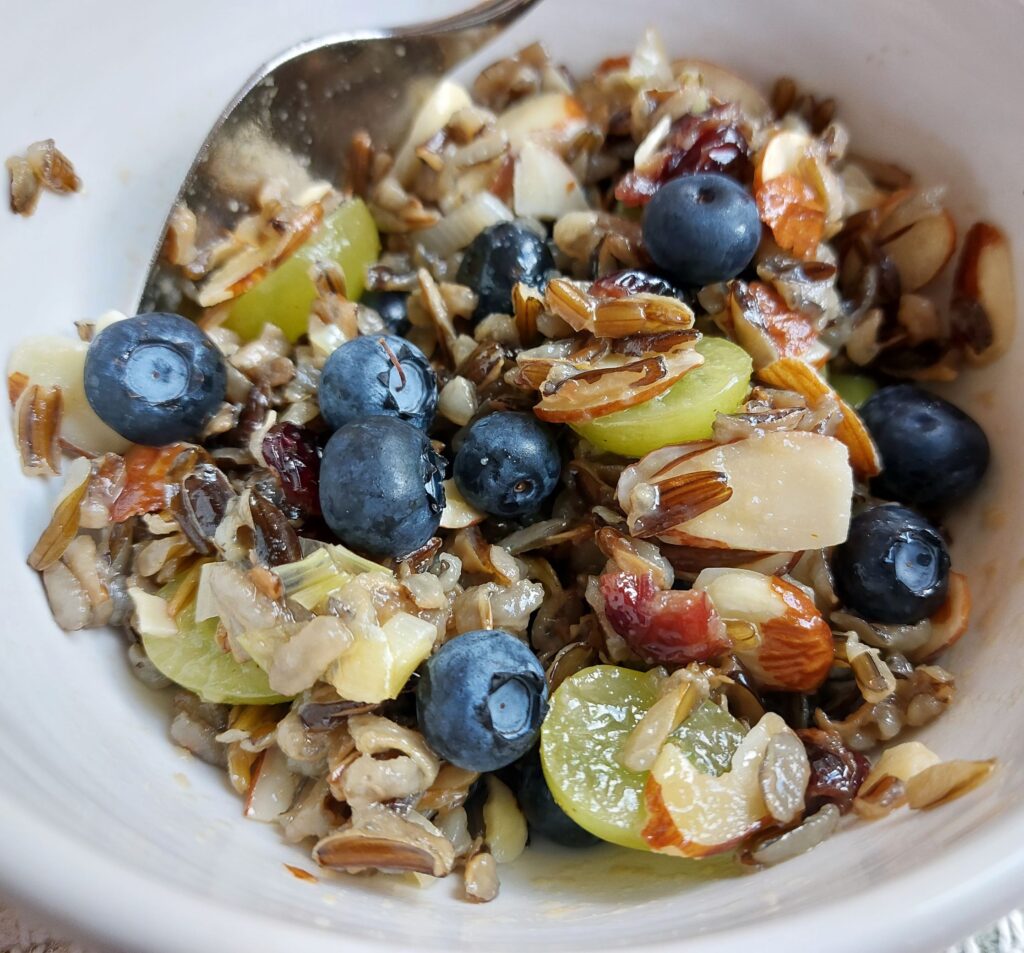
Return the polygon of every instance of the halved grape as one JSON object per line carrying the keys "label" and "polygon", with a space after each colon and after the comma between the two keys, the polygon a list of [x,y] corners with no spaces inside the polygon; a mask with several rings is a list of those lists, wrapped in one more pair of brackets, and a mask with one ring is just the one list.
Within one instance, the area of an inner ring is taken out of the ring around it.
{"label": "halved grape", "polygon": [[[230,652],[224,652],[216,642],[217,618],[196,623],[194,602],[182,610],[176,618],[178,635],[163,636],[141,633],[146,654],[160,672],[180,686],[196,693],[203,701],[230,704],[270,704],[287,700],[271,690],[266,673],[253,661],[237,662]],[[160,595],[166,599],[171,597],[179,584],[173,583],[161,590]]]}
{"label": "halved grape", "polygon": [[327,217],[305,244],[261,281],[234,301],[226,325],[246,339],[257,337],[267,321],[278,325],[292,342],[306,332],[310,308],[316,296],[310,275],[311,266],[319,260],[332,260],[340,266],[345,276],[348,298],[358,300],[364,288],[366,268],[378,259],[381,247],[376,225],[366,205],[358,198],[345,202]]}
{"label": "halved grape", "polygon": [[624,456],[638,458],[660,447],[709,438],[716,415],[733,413],[738,409],[749,391],[752,362],[745,350],[725,339],[705,337],[695,347],[705,358],[704,364],[689,372],[666,392],[646,402],[583,424],[573,424],[573,429],[598,448]]}
{"label": "halved grape", "polygon": [[[552,697],[542,730],[541,753],[545,776],[556,802],[577,824],[604,840],[629,848],[649,850],[641,835],[648,818],[643,795],[648,774],[628,771],[618,759],[630,732],[657,699],[657,678],[653,675],[606,664],[586,669],[565,680]],[[745,733],[741,724],[718,706],[707,701],[697,708],[671,736],[671,740],[700,771],[718,776],[728,769],[731,757]]]}
{"label": "halved grape", "polygon": [[844,401],[855,409],[861,405],[876,391],[878,386],[874,380],[867,376],[856,374],[850,374],[830,373],[828,377],[829,383]]}

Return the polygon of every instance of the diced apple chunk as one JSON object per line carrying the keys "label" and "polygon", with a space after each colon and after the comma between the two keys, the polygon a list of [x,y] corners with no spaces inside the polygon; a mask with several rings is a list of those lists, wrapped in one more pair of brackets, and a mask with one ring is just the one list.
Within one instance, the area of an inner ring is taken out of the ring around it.
{"label": "diced apple chunk", "polygon": [[369,703],[378,703],[396,697],[420,663],[431,653],[437,634],[435,626],[408,613],[398,612],[381,626],[362,626],[357,630],[355,644],[344,654],[327,674],[327,679],[344,699]]}
{"label": "diced apple chunk", "polygon": [[85,395],[84,378],[84,364],[89,345],[83,341],[55,336],[39,336],[24,339],[11,354],[8,363],[8,374],[20,373],[26,376],[31,384],[47,387],[60,387],[63,401],[60,436],[81,449],[98,454],[106,452],[122,452],[130,446],[130,442],[108,427],[93,411]]}
{"label": "diced apple chunk", "polygon": [[527,141],[523,145],[515,164],[513,179],[513,205],[517,215],[533,217],[543,221],[554,221],[571,212],[587,210],[588,205],[581,186],[572,171],[556,153],[535,142]]}
{"label": "diced apple chunk", "polygon": [[498,117],[497,128],[505,133],[513,152],[519,152],[528,139],[541,135],[547,140],[567,141],[586,125],[586,114],[579,102],[571,96],[562,93],[552,92],[532,96],[522,100],[505,111]]}

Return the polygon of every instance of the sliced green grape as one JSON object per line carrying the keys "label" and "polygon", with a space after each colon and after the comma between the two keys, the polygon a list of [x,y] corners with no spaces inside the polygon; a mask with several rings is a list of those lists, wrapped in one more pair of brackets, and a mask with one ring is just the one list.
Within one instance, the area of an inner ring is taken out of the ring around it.
{"label": "sliced green grape", "polygon": [[[606,664],[586,669],[565,680],[554,694],[542,729],[541,754],[545,777],[556,801],[577,824],[604,840],[629,848],[648,850],[641,833],[648,819],[643,795],[647,774],[628,771],[618,759],[630,733],[657,698],[656,676]],[[718,706],[708,701],[696,709],[671,736],[671,741],[704,773],[718,775],[729,769],[730,759],[745,733],[741,724]]]}
{"label": "sliced green grape", "polygon": [[687,374],[665,393],[646,402],[586,423],[572,425],[575,430],[598,448],[624,456],[638,458],[660,447],[709,438],[716,415],[734,413],[749,392],[752,363],[746,351],[725,339],[705,337],[695,346],[706,362]]}
{"label": "sliced green grape", "polygon": [[344,203],[329,215],[307,242],[261,281],[234,301],[226,325],[246,339],[257,337],[267,321],[278,325],[292,342],[306,332],[310,310],[316,295],[309,268],[318,260],[333,260],[340,266],[345,276],[348,298],[357,300],[364,289],[366,268],[378,259],[381,247],[376,225],[366,205],[358,198]]}
{"label": "sliced green grape", "polygon": [[831,373],[828,378],[831,385],[843,400],[855,409],[859,408],[877,389],[877,383],[866,375]]}
{"label": "sliced green grape", "polygon": [[[177,615],[178,634],[169,636],[141,633],[146,654],[160,672],[180,686],[196,693],[203,701],[230,704],[270,704],[287,700],[271,690],[266,673],[253,661],[239,662],[228,652],[224,652],[216,642],[217,619],[211,619],[196,623],[195,609],[192,603]],[[162,597],[169,599],[178,586],[173,583],[159,592]]]}

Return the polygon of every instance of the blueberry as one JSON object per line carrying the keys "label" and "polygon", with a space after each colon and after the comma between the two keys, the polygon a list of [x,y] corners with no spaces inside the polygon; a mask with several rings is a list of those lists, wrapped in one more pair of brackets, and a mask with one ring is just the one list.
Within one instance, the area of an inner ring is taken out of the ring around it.
{"label": "blueberry", "polygon": [[883,462],[883,471],[872,483],[873,491],[883,497],[910,503],[923,508],[940,510],[968,495],[976,488],[987,470],[990,458],[989,442],[983,430],[972,418],[952,404],[911,384],[901,384],[880,389],[864,403],[859,412],[878,448]]}
{"label": "blueberry", "polygon": [[538,834],[558,844],[569,847],[585,847],[599,844],[599,839],[578,825],[557,805],[546,781],[539,760],[535,757],[527,760],[521,770],[518,798],[519,804],[527,820],[531,834]]}
{"label": "blueberry", "polygon": [[407,555],[425,544],[437,531],[445,501],[442,479],[443,464],[424,433],[410,424],[392,417],[378,416],[348,424],[337,431],[325,445],[320,470],[320,504],[325,521],[338,538],[347,545],[372,555],[398,557]]}
{"label": "blueberry", "polygon": [[123,437],[137,443],[157,446],[196,438],[225,398],[226,372],[220,351],[194,322],[172,313],[149,313],[113,323],[100,332],[91,343],[86,356],[84,374],[85,393],[91,407],[102,420]]}
{"label": "blueberry", "polygon": [[914,511],[896,504],[884,504],[863,511],[852,519],[847,540],[833,551],[832,565],[837,593],[847,607],[867,620],[885,624],[914,624],[934,614],[945,602],[950,566],[950,558],[944,541],[933,525]]}
{"label": "blueberry", "polygon": [[408,294],[401,292],[373,291],[365,291],[359,302],[377,311],[386,326],[389,333],[400,336],[405,334],[411,326],[408,317]]}
{"label": "blueberry", "polygon": [[534,287],[543,287],[549,272],[554,269],[553,256],[546,242],[534,232],[519,223],[502,222],[485,229],[468,246],[457,273],[457,282],[468,286],[477,293],[479,300],[473,316],[477,321],[493,313],[512,313],[512,289],[518,281]]}
{"label": "blueberry", "polygon": [[429,427],[436,411],[438,396],[436,376],[425,356],[416,346],[402,338],[391,335],[373,335],[356,338],[341,345],[329,357],[323,369],[319,390],[319,402],[322,416],[332,430],[370,416],[391,416],[406,421],[423,430]]}
{"label": "blueberry", "polygon": [[560,476],[561,462],[557,446],[549,430],[531,414],[501,411],[480,418],[471,425],[464,435],[454,461],[453,476],[460,491],[472,505],[493,515],[507,517],[525,516],[536,512],[547,497],[555,490]]}
{"label": "blueberry", "polygon": [[762,229],[755,201],[748,191],[733,179],[714,173],[699,173],[675,179],[658,189],[646,208],[643,221],[643,236],[645,245],[654,262],[681,284],[701,286],[735,277],[749,264],[760,242]]}
{"label": "blueberry", "polygon": [[547,709],[548,691],[543,669],[530,648],[514,636],[501,630],[476,630],[456,637],[445,643],[425,664],[417,689],[417,711],[419,727],[431,748],[445,760],[467,770],[482,772],[497,770],[517,760],[535,745]]}

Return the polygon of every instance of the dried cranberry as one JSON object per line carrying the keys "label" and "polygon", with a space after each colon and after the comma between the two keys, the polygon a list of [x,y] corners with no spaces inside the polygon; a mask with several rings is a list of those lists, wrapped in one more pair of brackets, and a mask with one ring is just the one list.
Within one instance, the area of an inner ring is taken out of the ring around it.
{"label": "dried cranberry", "polygon": [[651,576],[620,572],[601,575],[599,582],[606,620],[616,632],[623,637],[632,650],[647,662],[684,665],[694,661],[707,661],[721,655],[729,645],[724,625],[704,592],[658,590]]}
{"label": "dried cranberry", "polygon": [[310,514],[320,515],[319,490],[320,468],[322,449],[314,433],[310,430],[292,423],[282,423],[271,428],[265,436],[262,447],[263,455],[268,465],[278,474],[286,501]]}
{"label": "dried cranberry", "polygon": [[811,814],[827,803],[834,803],[844,814],[849,811],[857,792],[870,770],[870,764],[864,756],[846,747],[836,733],[815,729],[807,729],[798,732],[807,752],[811,767],[811,775],[806,794],[806,813]]}
{"label": "dried cranberry", "polygon": [[727,105],[713,108],[701,114],[683,116],[674,123],[666,144],[643,170],[635,170],[627,174],[616,187],[615,197],[626,206],[645,205],[662,185],[683,175],[701,172],[714,172],[724,174],[748,184],[752,176],[751,147],[738,122],[735,109]]}

